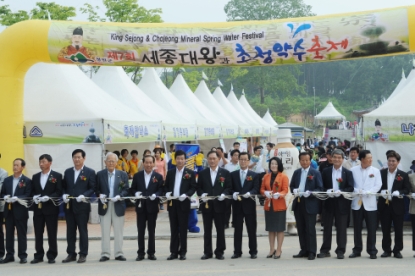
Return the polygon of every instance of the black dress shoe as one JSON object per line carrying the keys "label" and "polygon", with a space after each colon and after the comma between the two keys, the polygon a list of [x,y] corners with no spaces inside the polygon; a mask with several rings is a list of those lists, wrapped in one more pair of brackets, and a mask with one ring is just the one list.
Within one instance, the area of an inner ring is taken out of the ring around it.
{"label": "black dress shoe", "polygon": [[172,254],[166,259],[169,260],[173,260],[178,258],[178,254]]}
{"label": "black dress shoe", "polygon": [[136,261],[142,261],[144,259],[144,255],[138,255],[136,259]]}
{"label": "black dress shoe", "polygon": [[115,258],[115,260],[120,261],[126,261],[126,258],[123,256],[119,256]]}
{"label": "black dress shoe", "polygon": [[67,263],[72,262],[77,260],[76,257],[77,256],[73,256],[69,255],[63,260],[62,259],[62,263]]}
{"label": "black dress shoe", "polygon": [[353,253],[349,255],[349,258],[352,258],[361,257],[361,253],[357,253],[353,252]]}
{"label": "black dress shoe", "polygon": [[319,253],[318,255],[317,253],[317,258],[322,258],[331,257],[331,254],[329,253]]}
{"label": "black dress shoe", "polygon": [[308,260],[314,260],[315,258],[315,254],[311,253],[309,253],[308,258]]}
{"label": "black dress shoe", "polygon": [[216,255],[216,257],[215,258],[219,260],[224,260],[224,256],[222,255]]}
{"label": "black dress shoe", "polygon": [[256,259],[257,258],[257,254],[251,254],[250,258],[252,259]]}
{"label": "black dress shoe", "polygon": [[302,258],[307,257],[307,255],[303,253],[298,253],[297,255],[293,255],[293,258]]}
{"label": "black dress shoe", "polygon": [[180,254],[180,260],[186,260],[186,254],[182,254],[181,256]]}
{"label": "black dress shoe", "polygon": [[50,264],[54,264],[55,262],[55,260],[53,259],[49,259],[48,262]]}
{"label": "black dress shoe", "polygon": [[338,253],[337,255],[337,259],[344,259],[344,254],[342,253]]}
{"label": "black dress shoe", "polygon": [[1,262],[0,260],[0,264],[5,264],[10,262],[14,262],[16,260],[13,258],[6,258],[8,257],[4,258]]}
{"label": "black dress shoe", "polygon": [[105,262],[109,260],[109,258],[105,256],[102,256],[99,261],[100,262]]}
{"label": "black dress shoe", "polygon": [[382,253],[381,258],[391,257],[391,253],[389,252],[383,252],[383,255]]}
{"label": "black dress shoe", "polygon": [[42,260],[44,259],[33,259],[30,263],[32,264],[36,264],[44,261]]}
{"label": "black dress shoe", "polygon": [[241,257],[241,254],[233,254],[231,258],[232,259],[236,259]]}
{"label": "black dress shoe", "polygon": [[403,257],[401,253],[400,252],[396,252],[395,254],[394,252],[394,257],[400,259],[404,258]]}
{"label": "black dress shoe", "polygon": [[21,261],[18,263],[22,264],[26,264],[27,262],[27,258],[23,258],[19,260]]}
{"label": "black dress shoe", "polygon": [[212,258],[212,255],[204,254],[201,258],[201,260],[206,260]]}
{"label": "black dress shoe", "polygon": [[371,254],[370,257],[370,259],[377,259],[377,256],[375,254]]}
{"label": "black dress shoe", "polygon": [[154,255],[148,255],[148,259],[153,261],[157,260],[156,256]]}
{"label": "black dress shoe", "polygon": [[77,263],[85,263],[86,261],[86,256],[84,255],[80,255],[79,259],[78,259]]}

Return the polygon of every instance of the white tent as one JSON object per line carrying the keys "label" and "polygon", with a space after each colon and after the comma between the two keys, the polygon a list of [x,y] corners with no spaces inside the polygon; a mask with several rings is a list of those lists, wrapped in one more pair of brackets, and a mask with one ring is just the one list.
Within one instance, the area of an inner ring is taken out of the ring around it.
{"label": "white tent", "polygon": [[399,93],[406,84],[406,80],[407,80],[405,76],[403,69],[402,71],[402,77],[399,83],[396,87],[392,93],[385,102],[389,101],[391,99]]}
{"label": "white tent", "polygon": [[318,114],[315,117],[316,120],[345,120],[345,116],[338,112],[331,102],[329,102],[325,108]]}
{"label": "white tent", "polygon": [[247,111],[251,118],[257,122],[257,124],[262,125],[264,129],[264,136],[269,136],[271,127],[275,127],[262,120],[262,119],[253,109],[248,102],[245,96],[244,92],[242,92],[242,96],[240,97],[239,101],[243,108]]}
{"label": "white tent", "polygon": [[262,119],[267,122],[269,122],[267,123],[273,126],[276,127],[278,126],[278,124],[273,118],[269,112],[269,109],[267,109],[267,111],[263,117]]}

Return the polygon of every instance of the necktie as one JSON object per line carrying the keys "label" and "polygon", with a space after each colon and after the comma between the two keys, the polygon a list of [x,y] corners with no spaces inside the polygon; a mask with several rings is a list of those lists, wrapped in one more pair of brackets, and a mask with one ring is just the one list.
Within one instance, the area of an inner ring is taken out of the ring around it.
{"label": "necktie", "polygon": [[242,170],[241,173],[241,182],[242,188],[244,186],[245,176],[245,171]]}
{"label": "necktie", "polygon": [[302,169],[301,179],[300,181],[299,190],[300,192],[304,192],[305,186],[305,185],[307,174],[306,170]]}
{"label": "necktie", "polygon": [[109,173],[109,185],[110,195],[111,199],[113,196],[113,192],[114,188],[113,190],[112,179],[113,173]]}

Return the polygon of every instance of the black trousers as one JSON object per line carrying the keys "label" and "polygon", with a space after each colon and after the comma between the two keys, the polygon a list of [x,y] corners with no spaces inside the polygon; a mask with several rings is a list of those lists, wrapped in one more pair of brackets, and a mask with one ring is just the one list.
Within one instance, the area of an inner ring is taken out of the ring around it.
{"label": "black trousers", "polygon": [[306,208],[305,204],[305,200],[301,200],[298,206],[296,211],[294,211],[299,239],[300,245],[301,251],[300,249],[300,254],[309,254],[311,253],[315,255],[317,250],[316,228],[316,214],[308,214]]}
{"label": "black trousers", "polygon": [[173,200],[172,206],[169,207],[169,217],[171,233],[170,246],[170,252],[173,254],[187,254],[187,238],[188,228],[189,212],[183,212],[178,202]]}
{"label": "black trousers", "polygon": [[[224,223],[226,225],[224,226],[229,225],[230,220],[232,212],[232,204],[230,203],[225,203],[227,204],[226,209],[225,219]],[[231,221],[232,225],[234,223],[234,219],[232,217],[232,223]]]}
{"label": "black trousers", "polygon": [[245,214],[242,209],[238,212],[233,211],[234,229],[234,253],[242,256],[242,242],[243,230],[244,218],[247,230],[249,242],[249,254],[257,254],[257,238],[256,234],[257,230],[257,217],[256,210],[250,214]]}
{"label": "black trousers", "polygon": [[343,255],[346,251],[347,237],[347,225],[349,214],[341,214],[337,208],[335,209],[325,209],[323,218],[324,220],[323,239],[323,243],[320,249],[320,253],[327,253],[331,250],[332,240],[332,231],[333,219],[335,219],[336,233],[336,239],[337,247],[335,251],[336,254],[342,253]]}
{"label": "black trousers", "polygon": [[[381,226],[383,235],[382,240],[382,247],[383,251],[388,253],[392,252],[397,253],[403,250],[403,229],[404,215],[396,214],[393,210],[392,206],[390,204],[385,206],[381,213],[379,211],[380,216]],[[391,233],[392,221],[394,228],[394,242],[395,242],[393,250],[391,248],[392,239],[391,238]]]}
{"label": "black trousers", "polygon": [[[138,240],[138,250],[137,252],[139,256],[145,256],[145,231],[148,226],[148,246],[147,255],[155,255],[155,234],[156,222],[158,213],[149,213],[145,211],[142,213],[137,213],[137,218]],[[186,228],[187,231],[187,225]]]}
{"label": "black trousers", "polygon": [[33,219],[35,236],[35,248],[36,252],[34,255],[34,259],[43,259],[45,254],[43,243],[43,238],[45,227],[45,225],[47,230],[48,242],[49,248],[46,254],[48,260],[53,260],[57,257],[58,253],[57,239],[58,219],[58,214],[52,215],[46,215],[40,214],[38,215],[34,215]]}
{"label": "black trousers", "polygon": [[207,212],[205,210],[202,214],[204,227],[204,254],[211,256],[213,255],[212,236],[212,231],[213,223],[215,224],[216,232],[217,233],[216,246],[214,253],[217,257],[223,255],[226,248],[225,235],[224,223],[225,219],[225,212],[221,213],[216,213],[213,209],[213,205]]}
{"label": "black trousers", "polygon": [[366,211],[363,206],[358,210],[352,210],[353,217],[354,229],[354,245],[353,252],[361,254],[363,247],[362,236],[362,232],[363,218],[366,222],[367,234],[367,253],[370,255],[376,255],[378,251],[376,248],[376,240],[377,218],[377,211]]}
{"label": "black trousers", "polygon": [[67,232],[67,251],[68,255],[75,256],[77,255],[76,250],[76,231],[79,230],[79,249],[80,247],[79,255],[88,256],[88,230],[87,226],[89,218],[89,213],[79,213],[75,214],[70,211],[66,212]]}
{"label": "black trousers", "polygon": [[17,230],[18,244],[18,257],[21,259],[27,258],[27,225],[28,219],[16,220],[13,215],[13,211],[9,211],[6,220],[5,224],[6,228],[6,252],[7,250],[6,258],[14,258],[15,251],[14,248],[14,237],[15,229]]}
{"label": "black trousers", "polygon": [[412,250],[415,251],[415,214],[411,214],[410,217],[411,217],[412,231]]}
{"label": "black trousers", "polygon": [[0,212],[0,258],[3,258],[5,254],[5,249],[4,232],[3,227],[4,221],[3,223],[4,218],[3,216],[3,212]]}

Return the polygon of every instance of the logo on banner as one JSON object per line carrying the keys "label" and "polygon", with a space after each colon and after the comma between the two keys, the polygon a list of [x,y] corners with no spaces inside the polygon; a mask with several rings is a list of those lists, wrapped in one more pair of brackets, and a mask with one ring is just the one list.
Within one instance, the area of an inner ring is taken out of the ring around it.
{"label": "logo on banner", "polygon": [[43,137],[43,133],[39,127],[35,126],[31,129],[29,136],[30,134],[30,137]]}

